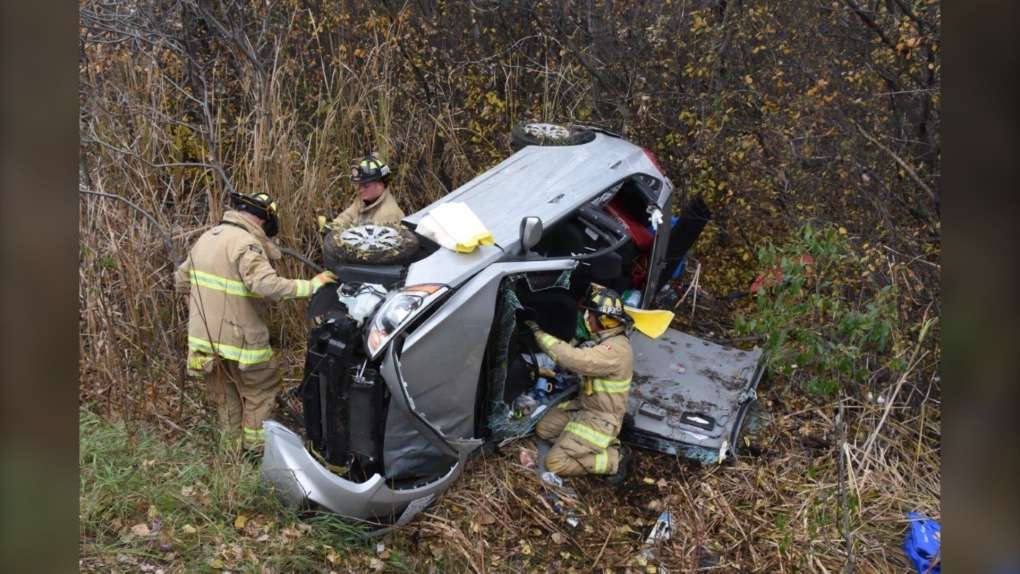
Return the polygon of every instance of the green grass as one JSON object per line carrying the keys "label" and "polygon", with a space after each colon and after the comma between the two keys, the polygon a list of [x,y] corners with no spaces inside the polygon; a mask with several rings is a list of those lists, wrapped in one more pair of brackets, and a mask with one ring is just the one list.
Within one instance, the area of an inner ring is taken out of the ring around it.
{"label": "green grass", "polygon": [[350,572],[374,569],[407,570],[403,560],[391,550],[377,556],[374,540],[365,540],[355,528],[330,515],[300,515],[279,503],[269,486],[260,481],[258,469],[206,438],[215,434],[198,424],[189,435],[171,444],[151,430],[137,429],[129,434],[122,424],[109,423],[83,407],[80,412],[79,570],[87,572]]}

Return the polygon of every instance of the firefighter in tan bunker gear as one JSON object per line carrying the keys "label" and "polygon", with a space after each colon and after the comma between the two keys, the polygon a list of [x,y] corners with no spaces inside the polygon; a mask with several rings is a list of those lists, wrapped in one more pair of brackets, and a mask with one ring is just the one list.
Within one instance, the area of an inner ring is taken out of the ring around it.
{"label": "firefighter in tan bunker gear", "polygon": [[264,438],[262,422],[272,414],[276,395],[282,383],[278,362],[269,343],[269,333],[265,321],[265,299],[277,300],[309,297],[325,284],[337,280],[331,272],[322,272],[311,280],[289,279],[280,276],[269,262],[282,258],[281,250],[269,239],[279,231],[277,204],[266,193],[253,196],[231,192],[234,209],[225,212],[222,221],[207,231],[196,241],[187,258],[176,271],[175,282],[178,292],[189,293],[188,372],[204,379],[218,406],[221,424],[230,441],[246,450],[260,450]]}
{"label": "firefighter in tan bunker gear", "polygon": [[546,468],[560,476],[574,476],[586,473],[606,475],[607,484],[616,485],[623,481],[629,467],[630,452],[617,438],[623,423],[633,372],[633,351],[628,335],[633,321],[624,313],[621,299],[616,292],[593,283],[582,307],[593,346],[575,347],[543,331],[534,322],[528,322],[541,349],[560,366],[583,376],[578,398],[554,407],[537,423],[536,430],[538,436],[554,443],[545,460]]}
{"label": "firefighter in tan bunker gear", "polygon": [[388,183],[393,173],[388,166],[372,154],[362,159],[359,164],[351,167],[350,181],[358,187],[358,195],[352,205],[335,218],[330,227],[337,229],[371,223],[397,225],[405,216],[390,191]]}

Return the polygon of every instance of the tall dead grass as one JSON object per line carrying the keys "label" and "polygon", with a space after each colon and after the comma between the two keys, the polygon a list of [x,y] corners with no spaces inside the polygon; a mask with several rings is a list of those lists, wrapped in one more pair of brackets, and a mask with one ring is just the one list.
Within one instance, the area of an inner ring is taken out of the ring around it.
{"label": "tall dead grass", "polygon": [[[186,303],[173,292],[172,273],[198,235],[222,216],[229,190],[271,194],[281,205],[282,229],[277,241],[313,260],[320,260],[315,215],[335,215],[352,200],[353,187],[347,182],[348,166],[366,153],[377,152],[398,168],[393,188],[407,212],[426,204],[446,191],[425,165],[403,170],[409,157],[432,157],[439,124],[394,126],[392,108],[401,105],[403,114],[415,114],[415,102],[397,102],[391,85],[394,38],[383,34],[368,66],[358,72],[322,63],[331,80],[317,87],[318,112],[313,120],[299,116],[293,103],[303,97],[294,62],[282,57],[286,44],[279,45],[264,74],[241,64],[230,96],[242,95],[242,101],[225,99],[227,77],[216,71],[203,78],[204,91],[188,89],[181,83],[183,60],[121,51],[113,58],[105,45],[95,44],[90,64],[82,68],[82,190],[117,195],[134,205],[91,193],[80,193],[80,400],[106,416],[176,425],[185,410],[184,342]],[[292,372],[299,364],[305,329],[302,303],[283,303],[269,317],[273,343]],[[285,277],[308,277],[314,272],[299,261],[285,257],[277,266]],[[162,231],[171,236],[172,250],[163,243]],[[407,182],[415,182],[413,193],[403,191]],[[142,214],[142,210],[158,223],[159,229]]]}

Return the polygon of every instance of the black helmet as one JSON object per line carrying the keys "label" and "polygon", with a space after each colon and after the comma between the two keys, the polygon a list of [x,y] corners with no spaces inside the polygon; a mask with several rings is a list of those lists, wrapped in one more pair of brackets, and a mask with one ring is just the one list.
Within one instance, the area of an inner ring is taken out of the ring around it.
{"label": "black helmet", "polygon": [[595,314],[603,328],[613,328],[623,324],[629,325],[633,323],[633,319],[625,313],[622,301],[618,293],[613,290],[592,282],[588,293],[580,307]]}
{"label": "black helmet", "polygon": [[264,221],[263,229],[267,237],[274,237],[279,231],[279,223],[277,211],[278,206],[275,200],[265,193],[260,193],[254,196],[244,194],[237,192],[230,192],[230,197],[236,210],[253,214],[258,218]]}
{"label": "black helmet", "polygon": [[392,170],[374,155],[368,155],[359,162],[359,164],[351,166],[351,174],[350,178],[351,182],[357,184],[380,180],[386,183],[392,174]]}

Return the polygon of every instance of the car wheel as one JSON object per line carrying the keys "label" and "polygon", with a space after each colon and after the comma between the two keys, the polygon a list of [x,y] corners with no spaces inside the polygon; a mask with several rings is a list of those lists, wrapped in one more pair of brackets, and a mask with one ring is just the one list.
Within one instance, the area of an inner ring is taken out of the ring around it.
{"label": "car wheel", "polygon": [[333,269],[340,264],[401,265],[409,263],[417,252],[419,244],[417,236],[406,227],[380,224],[364,224],[333,230],[323,238],[323,258],[327,268]]}
{"label": "car wheel", "polygon": [[590,142],[595,138],[595,132],[589,129],[578,126],[538,122],[522,122],[514,126],[511,132],[511,144],[516,150],[528,145],[545,146],[557,146],[578,145]]}

